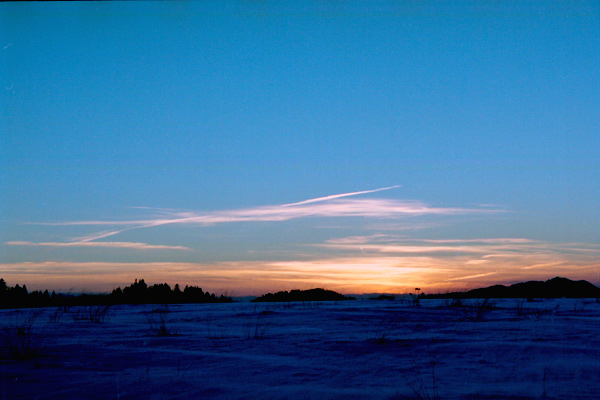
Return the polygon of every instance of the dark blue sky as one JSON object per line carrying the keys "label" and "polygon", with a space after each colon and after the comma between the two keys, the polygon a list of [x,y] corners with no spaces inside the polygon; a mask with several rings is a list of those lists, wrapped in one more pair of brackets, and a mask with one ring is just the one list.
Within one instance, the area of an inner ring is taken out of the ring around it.
{"label": "dark blue sky", "polygon": [[[439,288],[565,275],[598,281],[600,234],[600,5],[593,1],[307,2],[199,2],[0,3],[0,210],[0,274],[8,280],[58,288],[105,289],[145,276],[147,280],[201,283],[215,290],[247,292],[327,285],[343,291],[383,290],[400,291],[412,286]],[[392,187],[401,187],[287,206],[304,200]]]}

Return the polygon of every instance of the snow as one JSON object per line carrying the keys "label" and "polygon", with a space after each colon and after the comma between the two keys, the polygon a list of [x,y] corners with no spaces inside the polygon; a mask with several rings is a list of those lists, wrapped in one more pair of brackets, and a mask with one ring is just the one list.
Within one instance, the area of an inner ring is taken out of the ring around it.
{"label": "snow", "polygon": [[[138,305],[113,306],[104,322],[76,321],[77,306],[55,315],[57,309],[0,310],[2,333],[0,368],[0,399],[368,399],[417,399],[421,398],[464,399],[595,399],[600,391],[600,304],[594,300],[544,300],[523,303],[523,315],[517,315],[518,299],[494,300],[496,307],[477,318],[476,306],[481,300],[465,300],[466,308],[450,307],[446,300],[422,300],[420,307],[413,307],[411,302],[399,299],[392,301],[365,300],[315,303],[252,303],[177,305],[164,306]],[[17,327],[29,329],[34,357],[22,360],[12,356],[10,350],[15,348]],[[168,335],[158,336],[156,328],[161,325],[161,317]]]}

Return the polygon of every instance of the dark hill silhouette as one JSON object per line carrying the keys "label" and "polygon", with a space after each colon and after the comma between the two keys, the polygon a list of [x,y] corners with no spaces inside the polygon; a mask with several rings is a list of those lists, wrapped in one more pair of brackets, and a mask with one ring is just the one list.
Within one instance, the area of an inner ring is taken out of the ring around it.
{"label": "dark hill silhouette", "polygon": [[354,298],[345,296],[333,291],[317,288],[318,289],[302,290],[292,290],[289,292],[285,291],[281,291],[274,294],[273,293],[269,293],[255,299],[251,302],[282,302],[305,301],[334,301],[355,300]]}
{"label": "dark hill silhouette", "polygon": [[564,298],[600,298],[600,288],[584,280],[574,281],[561,277],[556,277],[546,281],[531,281],[514,284],[509,286],[499,285],[476,289],[465,292],[454,292],[450,293],[424,296],[427,298]]}

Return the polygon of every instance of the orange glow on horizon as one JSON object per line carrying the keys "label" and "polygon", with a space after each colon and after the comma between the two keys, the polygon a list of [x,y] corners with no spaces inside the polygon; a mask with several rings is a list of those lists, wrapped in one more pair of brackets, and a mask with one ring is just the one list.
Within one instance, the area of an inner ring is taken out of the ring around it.
{"label": "orange glow on horizon", "polygon": [[531,280],[547,280],[559,275],[572,279],[584,279],[598,285],[600,266],[598,251],[586,251],[579,254],[535,253],[507,253],[467,255],[453,257],[415,256],[369,256],[328,258],[304,261],[188,263],[156,262],[152,263],[56,262],[26,262],[10,264],[0,264],[0,274],[10,286],[26,284],[29,290],[54,290],[58,292],[109,292],[116,287],[129,285],[136,279],[143,279],[150,284],[166,282],[173,287],[177,282],[180,286],[195,285],[213,293],[233,296],[258,295],[282,290],[305,289],[320,287],[346,294],[379,293],[413,293],[415,287],[420,287],[424,293],[437,293],[466,290],[498,284],[509,284]]}

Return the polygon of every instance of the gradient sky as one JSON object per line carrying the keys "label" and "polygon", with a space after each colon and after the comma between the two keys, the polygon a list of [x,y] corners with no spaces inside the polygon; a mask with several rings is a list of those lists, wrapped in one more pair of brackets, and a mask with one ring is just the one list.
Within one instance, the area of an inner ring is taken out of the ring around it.
{"label": "gradient sky", "polygon": [[27,284],[28,288],[68,291],[107,291],[142,277],[149,283],[196,284],[207,290],[235,295],[259,295],[269,291],[323,287],[346,293],[411,291],[417,286],[429,293],[558,276],[600,282],[600,4],[596,1],[481,1],[281,2],[260,1],[0,3],[0,275],[10,284]]}

